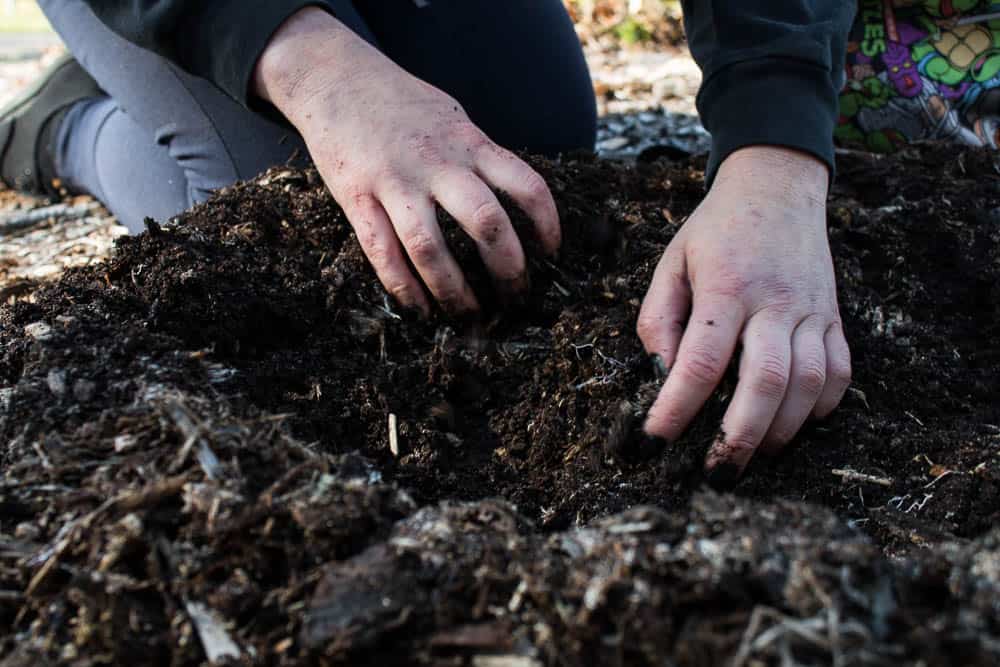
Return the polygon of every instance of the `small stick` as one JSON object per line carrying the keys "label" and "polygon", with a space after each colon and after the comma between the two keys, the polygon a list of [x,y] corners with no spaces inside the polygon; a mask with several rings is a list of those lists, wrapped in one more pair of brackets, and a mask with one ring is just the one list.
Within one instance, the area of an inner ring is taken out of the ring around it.
{"label": "small stick", "polygon": [[893,485],[893,479],[862,473],[848,469],[832,469],[831,473],[842,478],[845,482],[849,481],[864,482],[889,487]]}
{"label": "small stick", "polygon": [[389,447],[391,452],[395,457],[399,457],[398,428],[398,421],[395,413],[390,413],[388,418],[389,436]]}
{"label": "small stick", "polygon": [[57,217],[65,220],[82,218],[95,211],[101,206],[95,201],[78,205],[58,204],[46,207],[14,212],[0,216],[0,234],[8,233],[37,225]]}

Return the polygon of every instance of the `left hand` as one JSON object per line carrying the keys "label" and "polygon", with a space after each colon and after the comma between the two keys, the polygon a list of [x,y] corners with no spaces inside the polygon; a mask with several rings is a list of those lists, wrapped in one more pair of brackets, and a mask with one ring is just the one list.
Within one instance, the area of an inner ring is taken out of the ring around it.
{"label": "left hand", "polygon": [[678,438],[717,386],[740,342],[739,381],[723,421],[721,434],[709,452],[706,464],[710,482],[733,483],[759,448],[772,454],[788,444],[810,415],[824,417],[836,408],[850,383],[851,363],[838,309],[833,267],[826,228],[825,204],[829,173],[824,163],[804,153],[778,147],[754,146],[736,151],[723,161],[711,190],[667,248],[655,272],[638,319],[637,331],[649,354],[658,354],[671,371],[647,417],[645,432],[672,441]]}

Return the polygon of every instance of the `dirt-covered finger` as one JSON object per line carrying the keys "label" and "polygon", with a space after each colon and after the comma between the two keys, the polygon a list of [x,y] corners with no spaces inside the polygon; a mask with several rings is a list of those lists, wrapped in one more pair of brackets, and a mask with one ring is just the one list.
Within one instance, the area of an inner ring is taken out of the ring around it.
{"label": "dirt-covered finger", "polygon": [[683,253],[673,251],[668,249],[660,259],[642,304],[636,325],[636,331],[648,354],[658,356],[661,368],[668,369],[673,366],[683,335],[691,304],[691,296]]}
{"label": "dirt-covered finger", "polygon": [[434,184],[433,193],[439,204],[455,218],[466,232],[476,243],[481,257],[501,290],[507,292],[520,292],[527,288],[528,282],[524,251],[507,214],[492,191],[477,175],[470,171],[454,171],[439,177]]}
{"label": "dirt-covered finger", "polygon": [[721,379],[733,354],[745,317],[742,304],[734,299],[709,297],[702,304],[695,293],[693,311],[682,338],[676,360],[664,386],[649,412],[645,426],[646,433],[671,441],[677,439],[704,404]]}
{"label": "dirt-covered finger", "polygon": [[387,214],[380,203],[373,195],[367,194],[350,198],[342,207],[355,232],[362,249],[375,271],[384,288],[400,305],[419,309],[425,316],[429,314],[429,303],[420,282],[413,274],[403,254],[402,248]]}
{"label": "dirt-covered finger", "polygon": [[460,267],[449,250],[437,221],[435,203],[424,193],[400,190],[383,195],[381,200],[402,245],[421,278],[434,298],[446,312],[458,315],[478,311],[479,304]]}
{"label": "dirt-covered finger", "polygon": [[711,480],[726,484],[740,475],[761,443],[772,424],[785,397],[790,375],[791,357],[791,332],[782,322],[758,316],[749,322],[743,335],[742,372],[731,402],[724,417],[720,436],[709,452],[706,461],[706,469]]}
{"label": "dirt-covered finger", "polygon": [[850,350],[843,331],[842,325],[838,322],[831,325],[827,329],[824,336],[827,364],[827,377],[823,392],[817,401],[813,411],[814,416],[818,418],[824,418],[836,409],[851,383],[852,373],[852,366]]}
{"label": "dirt-covered finger", "polygon": [[553,254],[559,249],[562,239],[558,211],[550,190],[543,177],[514,154],[491,143],[480,148],[476,154],[475,165],[477,173],[491,186],[508,194],[534,222],[536,233],[543,247],[548,253]]}
{"label": "dirt-covered finger", "polygon": [[823,323],[818,317],[811,317],[800,323],[793,334],[791,344],[792,357],[789,384],[783,401],[765,438],[761,449],[763,453],[774,455],[789,443],[809,417],[826,384],[827,365]]}

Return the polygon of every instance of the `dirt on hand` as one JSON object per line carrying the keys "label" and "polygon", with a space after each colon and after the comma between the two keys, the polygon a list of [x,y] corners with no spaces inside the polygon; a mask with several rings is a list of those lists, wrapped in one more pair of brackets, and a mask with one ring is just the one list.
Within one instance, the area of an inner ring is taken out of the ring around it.
{"label": "dirt on hand", "polygon": [[730,495],[707,492],[701,466],[737,377],[732,372],[682,439],[660,451],[641,448],[641,417],[659,381],[633,330],[638,309],[661,251],[703,195],[702,160],[626,165],[582,156],[532,163],[548,179],[560,209],[566,245],[554,263],[534,251],[525,215],[510,209],[531,254],[532,290],[516,304],[497,300],[474,246],[442,212],[445,233],[487,309],[480,322],[421,321],[396,308],[383,292],[340,212],[313,171],[281,169],[228,189],[166,227],[150,221],[145,235],[122,239],[108,263],[76,270],[0,314],[0,437],[4,475],[0,488],[0,664],[195,664],[232,661],[265,664],[620,665],[811,664],[995,664],[1000,657],[1000,455],[1000,206],[997,156],[987,152],[925,145],[888,158],[844,151],[828,212],[842,311],[854,358],[855,383],[833,419],[808,426],[784,455],[755,461]]}

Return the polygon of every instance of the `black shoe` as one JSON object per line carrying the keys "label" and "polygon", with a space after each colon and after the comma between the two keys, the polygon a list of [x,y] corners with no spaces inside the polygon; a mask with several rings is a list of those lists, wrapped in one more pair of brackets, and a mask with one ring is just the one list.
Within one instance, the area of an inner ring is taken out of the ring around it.
{"label": "black shoe", "polygon": [[70,55],[61,57],[48,69],[22,94],[0,111],[0,181],[9,188],[32,194],[57,194],[52,182],[56,177],[53,159],[53,145],[55,130],[73,103],[80,100],[101,95],[102,91],[98,85]]}

